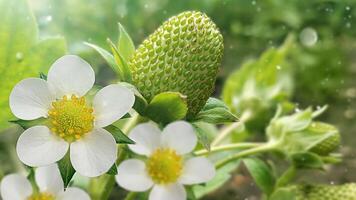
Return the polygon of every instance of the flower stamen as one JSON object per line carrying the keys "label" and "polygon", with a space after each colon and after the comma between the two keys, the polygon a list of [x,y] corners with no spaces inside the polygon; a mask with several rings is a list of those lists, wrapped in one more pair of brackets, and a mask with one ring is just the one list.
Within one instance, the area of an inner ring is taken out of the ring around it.
{"label": "flower stamen", "polygon": [[34,194],[27,198],[27,200],[55,200],[55,198],[52,194],[46,193],[41,193],[37,194]]}
{"label": "flower stamen", "polygon": [[182,156],[178,155],[175,150],[174,150],[167,148],[160,148],[156,150],[155,150],[152,154],[147,160],[146,169],[149,175],[156,184],[167,184],[175,182],[180,176],[182,172],[183,165],[183,161]]}
{"label": "flower stamen", "polygon": [[50,130],[57,135],[69,142],[72,142],[78,140],[93,129],[93,124],[94,120],[93,109],[87,105],[84,97],[79,98],[73,94],[70,99],[66,96],[63,96],[63,98],[52,103],[52,108],[48,111],[50,126]]}

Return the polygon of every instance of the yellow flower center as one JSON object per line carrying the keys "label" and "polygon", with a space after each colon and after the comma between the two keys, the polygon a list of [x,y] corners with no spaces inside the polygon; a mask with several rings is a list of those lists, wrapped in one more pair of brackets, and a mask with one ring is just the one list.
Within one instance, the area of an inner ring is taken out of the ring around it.
{"label": "yellow flower center", "polygon": [[152,155],[148,158],[146,165],[146,169],[149,175],[156,184],[167,184],[175,182],[180,176],[182,172],[183,165],[183,161],[182,156],[178,155],[175,150],[170,149],[166,148],[160,148],[156,150],[155,150]]}
{"label": "yellow flower center", "polygon": [[48,111],[51,131],[67,141],[72,142],[80,138],[93,129],[94,120],[93,109],[87,105],[84,97],[79,98],[74,95],[72,95],[70,99],[66,96],[59,100],[52,102],[52,108]]}
{"label": "yellow flower center", "polygon": [[27,200],[55,200],[55,198],[52,194],[46,193],[41,193],[37,194],[34,194],[27,198]]}

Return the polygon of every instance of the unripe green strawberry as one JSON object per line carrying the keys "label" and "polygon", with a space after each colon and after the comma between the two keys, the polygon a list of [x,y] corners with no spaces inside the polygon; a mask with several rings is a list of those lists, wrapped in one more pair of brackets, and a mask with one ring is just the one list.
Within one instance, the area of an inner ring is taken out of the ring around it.
{"label": "unripe green strawberry", "polygon": [[340,135],[338,134],[336,134],[329,137],[320,143],[313,147],[310,151],[318,154],[319,155],[327,155],[329,154],[335,150],[340,146]]}
{"label": "unripe green strawberry", "polygon": [[348,183],[350,184],[338,185],[340,186],[324,185],[319,185],[313,186],[309,185],[303,186],[298,186],[298,194],[296,198],[296,200],[356,200],[356,184],[354,183]]}
{"label": "unripe green strawberry", "polygon": [[132,75],[133,82],[144,97],[150,101],[154,96],[160,93],[170,91],[179,92],[187,96],[187,101],[189,110],[188,115],[192,116],[201,110],[214,89],[214,85],[223,52],[223,38],[215,24],[204,13],[193,11],[188,11],[172,17],[164,23],[140,45],[130,60],[129,64]]}
{"label": "unripe green strawberry", "polygon": [[320,155],[328,155],[339,147],[341,142],[340,139],[340,134],[338,130],[333,126],[329,124],[325,123],[317,122],[315,122],[311,124],[311,126],[307,129],[310,130],[310,134],[321,134],[328,135],[330,136],[326,137],[318,143],[311,147],[310,151],[316,153]]}

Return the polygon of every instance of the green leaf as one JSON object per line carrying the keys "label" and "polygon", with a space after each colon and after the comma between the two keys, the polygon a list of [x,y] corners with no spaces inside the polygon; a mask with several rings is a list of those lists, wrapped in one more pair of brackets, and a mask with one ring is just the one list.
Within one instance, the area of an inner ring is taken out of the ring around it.
{"label": "green leaf", "polygon": [[25,78],[38,76],[39,72],[47,72],[49,67],[56,59],[65,54],[66,50],[66,44],[64,39],[60,37],[53,38],[49,38],[42,40],[38,40],[38,31],[35,19],[26,1],[24,0],[13,0],[9,1],[0,1],[0,17],[1,21],[0,26],[0,42],[1,46],[0,51],[0,72],[1,76],[0,93],[0,105],[1,109],[0,116],[0,129],[8,128],[10,125],[7,120],[13,116],[10,111],[8,99],[11,91],[15,84]]}
{"label": "green leaf", "polygon": [[118,24],[119,28],[119,33],[118,46],[117,48],[120,53],[125,60],[128,61],[135,51],[135,47],[133,42],[131,38],[123,26],[119,23]]}
{"label": "green leaf", "polygon": [[231,173],[239,166],[240,161],[234,161],[236,162],[231,162],[218,169],[217,169],[215,177],[211,180],[203,185],[197,185],[193,186],[194,194],[195,192],[195,197],[199,199],[205,195],[216,190],[222,186],[228,181],[229,181],[231,177]]}
{"label": "green leaf", "polygon": [[64,157],[59,161],[58,162],[58,166],[64,185],[65,189],[69,184],[72,178],[75,173],[76,172],[71,163],[69,153],[70,152],[68,149],[68,151]]}
{"label": "green leaf", "polygon": [[116,143],[123,144],[132,144],[136,143],[132,140],[126,135],[117,127],[113,125],[110,125],[104,128],[104,129],[111,133],[115,139]]}
{"label": "green leaf", "polygon": [[85,42],[83,43],[92,48],[99,53],[102,57],[108,64],[113,70],[115,72],[119,75],[119,79],[121,80],[124,78],[120,75],[122,75],[122,73],[119,68],[115,61],[114,57],[111,53],[104,49],[94,44],[88,43],[89,42]]}
{"label": "green leaf", "polygon": [[251,175],[254,179],[256,183],[261,190],[268,195],[269,195],[273,192],[275,184],[275,178],[272,173],[270,168],[261,160],[256,158],[248,158],[243,160],[244,163]]}
{"label": "green leaf", "polygon": [[118,173],[116,164],[114,162],[113,166],[109,169],[110,170],[106,172],[106,174],[113,175],[117,175]]}
{"label": "green leaf", "polygon": [[296,153],[291,156],[292,161],[294,165],[298,168],[309,169],[322,169],[324,164],[321,158],[316,154],[308,152],[299,152],[301,153]]}
{"label": "green leaf", "polygon": [[40,119],[32,120],[23,120],[21,119],[11,120],[8,122],[16,124],[20,126],[24,129],[27,129],[33,126],[38,125],[42,125],[48,120],[45,118],[38,118]]}
{"label": "green leaf", "polygon": [[109,44],[116,63],[117,64],[119,69],[120,77],[122,77],[122,81],[128,82],[130,83],[132,82],[132,78],[131,71],[127,63],[127,60],[123,57],[122,53],[121,53],[110,39],[107,40],[107,41]]}
{"label": "green leaf", "polygon": [[133,106],[133,107],[140,115],[144,115],[145,110],[148,104],[146,100],[142,95],[137,89],[135,86],[129,83],[125,82],[119,82],[118,84],[123,86],[133,91],[135,96],[135,102]]}
{"label": "green leaf", "polygon": [[145,113],[147,117],[156,122],[159,123],[167,124],[173,121],[179,120],[184,118],[185,117],[188,110],[186,99],[186,97],[181,94],[177,92],[164,92],[154,96],[152,100],[147,107]]}
{"label": "green leaf", "polygon": [[211,140],[208,136],[205,129],[204,128],[204,122],[196,122],[191,124],[193,125],[193,126],[197,135],[199,141],[206,150],[210,151],[210,148]]}
{"label": "green leaf", "polygon": [[199,112],[193,120],[196,121],[202,121],[214,124],[217,124],[230,122],[234,122],[238,120],[236,116],[230,112],[229,108],[225,105],[225,103],[218,99],[214,98],[209,98],[206,104],[203,109]]}

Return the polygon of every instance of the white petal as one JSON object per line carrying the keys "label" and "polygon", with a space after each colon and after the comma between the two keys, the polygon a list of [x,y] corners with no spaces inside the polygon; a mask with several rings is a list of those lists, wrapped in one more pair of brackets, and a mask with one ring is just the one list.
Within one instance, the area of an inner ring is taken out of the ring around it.
{"label": "white petal", "polygon": [[88,194],[84,191],[81,189],[74,187],[70,187],[66,189],[66,191],[59,193],[56,199],[59,200],[90,200],[90,198]]}
{"label": "white petal", "polygon": [[63,191],[64,189],[64,184],[59,171],[57,164],[53,164],[46,166],[37,168],[35,172],[35,179],[39,188],[41,192],[48,192],[52,194],[56,194]]}
{"label": "white petal", "polygon": [[153,186],[153,182],[148,175],[146,171],[145,163],[139,160],[135,159],[129,159],[131,160],[126,160],[119,165],[118,170],[118,175],[115,177],[118,184],[122,187],[128,190],[138,192],[142,192],[147,190]]}
{"label": "white petal", "polygon": [[36,126],[28,129],[23,132],[18,139],[16,148],[18,156],[21,161],[27,165],[32,166],[42,166],[54,163],[63,158],[67,151],[69,146],[67,142],[51,133],[47,126]]}
{"label": "white petal", "polygon": [[31,120],[36,119],[42,117],[46,117],[52,101],[54,101],[54,96],[50,92],[47,82],[41,79],[37,78],[29,78],[23,80],[16,85],[13,89],[10,95],[9,100],[10,107],[13,114],[18,118],[26,120]]}
{"label": "white petal", "polygon": [[0,187],[1,195],[2,199],[5,200],[24,200],[32,194],[32,188],[30,183],[25,177],[18,174],[11,174],[6,176],[2,179]]}
{"label": "white petal", "polygon": [[109,125],[116,121],[125,115],[132,107],[135,101],[134,93],[130,90],[124,87],[117,84],[113,84],[107,86],[103,88],[98,92],[94,98],[93,103],[94,112],[95,118],[95,125],[99,127],[104,127]]}
{"label": "white petal", "polygon": [[77,141],[72,143],[70,149],[70,159],[73,166],[76,171],[82,175],[89,177],[95,177],[103,174],[109,170],[112,166],[116,160],[117,156],[117,146],[115,140],[111,134],[107,131],[103,129],[99,128],[89,133],[83,138]]}
{"label": "white petal", "polygon": [[185,154],[191,152],[195,147],[197,143],[197,138],[193,128],[192,125],[187,122],[183,121],[178,121],[170,124],[165,127],[162,134],[162,145],[171,148],[175,149],[179,154]]}
{"label": "white petal", "polygon": [[192,158],[185,162],[183,170],[182,175],[180,178],[179,182],[183,184],[190,184],[188,185],[194,184],[198,184],[202,183],[207,182],[212,179],[215,175],[215,168],[213,164],[206,158],[202,157],[195,157],[197,158]]}
{"label": "white petal", "polygon": [[56,60],[49,70],[47,80],[50,86],[50,88],[56,96],[57,98],[61,98],[65,95],[69,95],[74,94],[78,96],[82,96],[86,94],[93,86],[95,81],[95,75],[94,71],[90,65],[85,61],[79,57],[74,55],[66,55]]}
{"label": "white petal", "polygon": [[149,200],[186,200],[187,197],[185,189],[181,184],[171,184],[169,185],[155,185],[150,193],[149,198]]}
{"label": "white petal", "polygon": [[132,130],[129,134],[130,139],[132,139],[135,143],[136,144],[128,145],[131,150],[136,153],[141,155],[145,155],[149,156],[154,150],[160,146],[160,140],[161,132],[158,127],[152,124],[148,123],[144,123],[139,125],[132,129]]}

